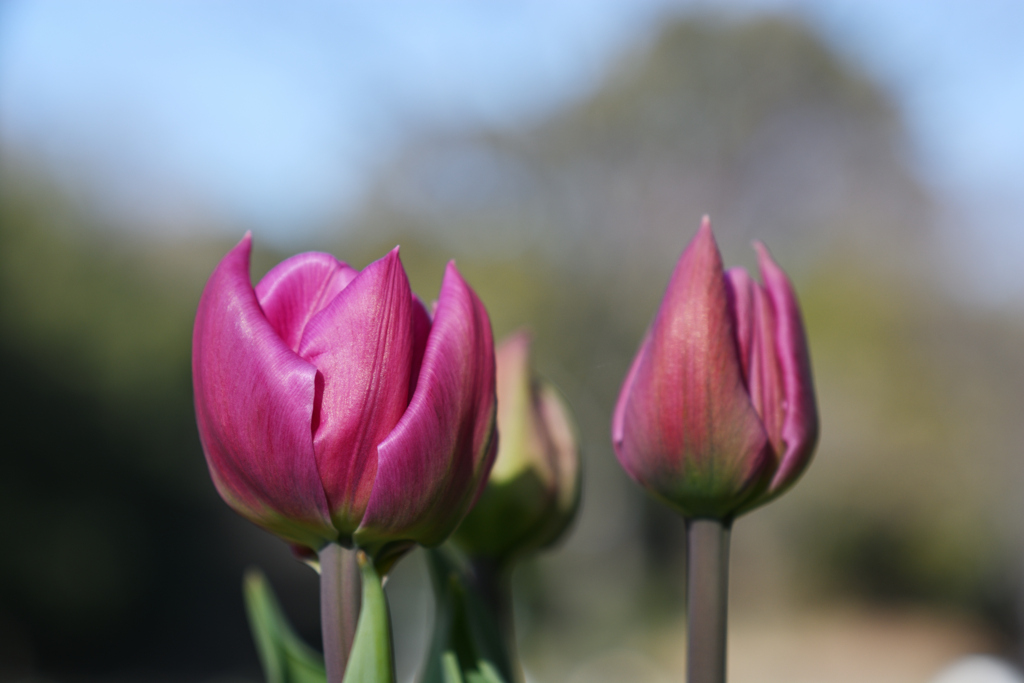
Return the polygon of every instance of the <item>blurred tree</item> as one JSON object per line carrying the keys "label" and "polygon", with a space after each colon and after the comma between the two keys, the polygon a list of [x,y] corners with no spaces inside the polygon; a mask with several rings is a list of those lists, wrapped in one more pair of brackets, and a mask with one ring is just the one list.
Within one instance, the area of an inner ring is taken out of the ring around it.
{"label": "blurred tree", "polygon": [[904,256],[926,236],[930,205],[905,164],[906,139],[900,120],[884,93],[842,61],[803,26],[781,18],[738,22],[689,20],[667,24],[654,41],[620,63],[592,95],[532,127],[511,131],[482,131],[427,137],[400,155],[382,178],[366,210],[370,220],[400,214],[465,249],[522,251],[536,244],[565,250],[562,255],[580,274],[597,266],[612,267],[632,283],[631,271],[656,265],[668,269],[705,212],[710,214],[727,253],[757,237],[805,261],[831,249],[855,245],[881,259],[880,246]]}
{"label": "blurred tree", "polygon": [[[0,176],[0,430],[5,436],[0,463],[0,556],[0,642],[0,670],[27,673],[175,672],[207,675],[218,670],[256,671],[238,588],[243,562],[224,533],[239,527],[212,490],[195,432],[190,383],[191,319],[205,274],[186,280],[174,278],[173,253],[150,253],[100,228],[88,213],[46,183],[17,168],[8,157]],[[211,269],[222,249],[218,245],[202,259]]]}

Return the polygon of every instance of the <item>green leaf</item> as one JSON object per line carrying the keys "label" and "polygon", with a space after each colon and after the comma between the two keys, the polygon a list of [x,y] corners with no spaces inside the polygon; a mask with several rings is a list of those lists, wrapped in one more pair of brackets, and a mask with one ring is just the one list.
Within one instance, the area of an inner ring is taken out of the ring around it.
{"label": "green leaf", "polygon": [[461,673],[461,669],[459,665],[458,659],[453,652],[449,650],[444,652],[441,656],[441,660],[444,683],[463,683],[463,679]]}
{"label": "green leaf", "polygon": [[380,578],[374,567],[373,562],[361,551],[358,556],[363,585],[362,605],[351,653],[343,683],[394,683],[394,667],[388,606]]}
{"label": "green leaf", "polygon": [[505,683],[504,679],[491,663],[485,660],[480,662],[479,661],[480,669],[479,674],[477,674],[477,679],[483,683]]}
{"label": "green leaf", "polygon": [[327,683],[322,655],[302,641],[289,624],[265,576],[258,569],[250,569],[245,574],[243,587],[248,617],[267,683]]}

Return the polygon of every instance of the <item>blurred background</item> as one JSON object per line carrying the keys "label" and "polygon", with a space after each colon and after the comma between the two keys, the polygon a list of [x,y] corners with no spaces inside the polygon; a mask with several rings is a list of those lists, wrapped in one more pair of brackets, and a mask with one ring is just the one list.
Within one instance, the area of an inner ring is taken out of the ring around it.
{"label": "blurred background", "polygon": [[[739,520],[733,534],[730,666],[733,681],[924,681],[962,653],[994,653],[1017,661],[1024,652],[1024,111],[1024,5],[1012,0],[929,2],[600,0],[432,3],[28,1],[0,2],[0,530],[0,681],[261,680],[241,601],[241,574],[251,564],[265,569],[301,634],[318,646],[317,578],[281,542],[238,518],[220,501],[208,477],[194,426],[190,380],[190,330],[199,293],[215,264],[247,229],[254,233],[253,281],[288,254],[320,248],[360,268],[398,243],[414,287],[426,300],[436,296],[444,263],[452,257],[489,308],[497,336],[532,327],[538,368],[564,390],[578,417],[586,459],[581,517],[564,546],[518,569],[517,607],[522,655],[534,681],[679,681],[683,655],[684,541],[682,520],[648,500],[617,466],[607,434],[617,390],[680,252],[708,212],[728,264],[756,268],[750,240],[763,239],[794,280],[804,306],[822,419],[821,447],[805,478],[784,498]],[[401,562],[389,583],[402,679],[414,673],[432,612],[422,560],[416,553]]]}

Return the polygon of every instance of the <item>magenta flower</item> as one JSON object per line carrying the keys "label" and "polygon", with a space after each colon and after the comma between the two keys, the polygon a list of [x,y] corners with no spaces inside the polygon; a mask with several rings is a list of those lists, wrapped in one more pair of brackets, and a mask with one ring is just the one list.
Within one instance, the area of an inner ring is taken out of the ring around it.
{"label": "magenta flower", "polygon": [[456,527],[485,482],[495,453],[495,366],[491,328],[486,310],[453,265],[448,264],[433,318],[411,290],[396,249],[360,272],[324,253],[303,253],[278,264],[253,290],[249,275],[251,236],[247,235],[216,267],[200,299],[193,336],[193,383],[199,433],[211,475],[219,493],[241,515],[292,543],[316,550],[333,541],[357,544],[376,553],[384,547],[439,544]]}
{"label": "magenta flower", "polygon": [[741,268],[725,271],[707,218],[679,260],[659,309],[624,382],[613,417],[612,440],[620,463],[639,484],[686,516],[730,519],[779,495],[797,479],[809,463],[817,440],[818,420],[806,338],[795,293],[786,276],[760,243],[755,244],[764,285],[759,285]]}

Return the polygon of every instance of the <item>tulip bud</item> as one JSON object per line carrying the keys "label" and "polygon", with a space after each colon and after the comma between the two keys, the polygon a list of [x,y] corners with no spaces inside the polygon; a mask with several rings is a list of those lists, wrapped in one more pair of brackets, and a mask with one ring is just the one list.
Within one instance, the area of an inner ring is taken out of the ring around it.
{"label": "tulip bud", "polygon": [[524,332],[519,332],[502,343],[496,351],[498,405],[497,418],[500,437],[497,457],[481,497],[455,533],[453,539],[470,557],[490,559],[500,564],[550,545],[560,537],[575,515],[580,496],[580,465],[575,426],[565,401],[553,386],[533,373],[529,356],[530,337]]}
{"label": "tulip bud", "polygon": [[724,272],[719,253],[706,216],[699,231],[680,258],[658,311],[623,384],[613,418],[612,437],[618,459],[628,473],[655,496],[687,516],[728,520],[776,497],[796,481],[810,461],[818,436],[818,421],[806,338],[796,297],[789,280],[760,243],[755,244],[764,285],[757,284],[742,268]]}
{"label": "tulip bud", "polygon": [[291,543],[318,551],[329,542],[361,546],[378,555],[386,548],[440,544],[463,517],[486,479],[495,451],[495,376],[492,334],[486,310],[452,264],[447,267],[433,318],[411,290],[396,249],[360,272],[324,253],[301,253],[274,267],[254,289],[249,282],[250,235],[246,235],[214,270],[199,303],[193,337],[193,381],[198,430],[210,472],[220,496],[240,514]]}

